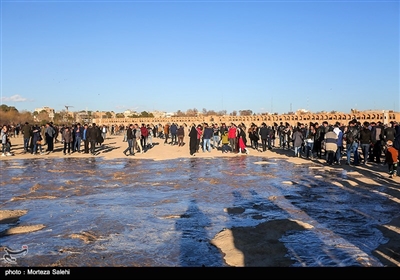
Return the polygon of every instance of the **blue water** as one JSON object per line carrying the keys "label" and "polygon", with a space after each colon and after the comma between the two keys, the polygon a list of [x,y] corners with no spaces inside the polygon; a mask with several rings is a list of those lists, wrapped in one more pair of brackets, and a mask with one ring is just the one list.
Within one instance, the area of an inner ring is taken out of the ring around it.
{"label": "blue water", "polygon": [[[287,258],[291,260],[293,267],[382,266],[381,262],[372,255],[372,251],[387,241],[377,227],[391,221],[394,213],[398,213],[399,206],[384,194],[389,185],[380,181],[380,186],[372,185],[365,187],[348,183],[358,181],[340,167],[327,169],[319,165],[308,164],[296,165],[282,159],[240,156],[231,158],[192,158],[160,161],[123,159],[107,160],[100,158],[71,158],[11,160],[1,162],[1,188],[0,205],[3,210],[27,209],[28,213],[20,218],[18,224],[2,224],[2,230],[16,226],[43,224],[46,228],[33,232],[0,237],[1,245],[13,248],[29,245],[29,254],[17,260],[17,266],[44,266],[58,264],[73,266],[218,266],[228,266],[221,251],[211,244],[211,240],[224,229],[244,228],[248,229],[281,220],[301,221],[306,226],[285,232],[278,240],[287,248]],[[76,236],[89,236],[88,243]]]}

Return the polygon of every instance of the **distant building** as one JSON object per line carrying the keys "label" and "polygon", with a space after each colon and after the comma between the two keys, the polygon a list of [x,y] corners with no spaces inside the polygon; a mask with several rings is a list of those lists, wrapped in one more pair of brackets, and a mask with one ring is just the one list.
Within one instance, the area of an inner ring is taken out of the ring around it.
{"label": "distant building", "polygon": [[[52,108],[45,106],[46,107],[39,108],[35,108],[34,112],[37,112],[39,114],[44,111],[47,113],[48,118],[52,121],[53,121],[55,113],[55,110]],[[34,121],[40,121],[40,120],[37,115],[34,115]]]}
{"label": "distant building", "polygon": [[156,118],[162,118],[166,116],[166,112],[162,111],[154,110],[156,111],[152,111],[151,114],[154,114],[152,115]]}
{"label": "distant building", "polygon": [[53,114],[54,117],[55,110],[49,107],[45,107],[47,106],[40,108],[35,108],[34,112],[41,113],[42,111],[46,111],[49,114]]}
{"label": "distant building", "polygon": [[133,115],[133,114],[137,115],[135,114],[139,114],[135,111],[129,110],[125,110],[123,113],[124,117],[126,118]]}

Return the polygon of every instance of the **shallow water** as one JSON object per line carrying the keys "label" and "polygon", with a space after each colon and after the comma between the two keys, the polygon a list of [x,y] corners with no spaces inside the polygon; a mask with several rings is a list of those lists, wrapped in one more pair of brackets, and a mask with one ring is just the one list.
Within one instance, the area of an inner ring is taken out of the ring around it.
{"label": "shallow water", "polygon": [[35,232],[5,236],[0,239],[2,246],[18,249],[27,244],[30,253],[18,259],[18,266],[41,266],[54,265],[77,266],[165,266],[172,267],[195,266],[227,266],[220,251],[209,242],[224,228],[253,227],[265,222],[284,219],[298,220],[313,227],[306,230],[288,232],[278,240],[288,249],[288,257],[292,259],[294,267],[347,266],[383,266],[370,252],[387,241],[377,227],[390,221],[394,213],[398,211],[398,205],[383,194],[388,185],[363,187],[356,182],[362,179],[350,175],[342,168],[325,168],[320,165],[305,164],[297,165],[282,159],[240,156],[229,158],[190,158],[160,161],[129,159],[105,160],[101,158],[66,158],[1,161],[1,189],[0,204],[2,209],[25,209],[29,211],[14,225],[0,225],[2,230],[9,226],[43,224],[45,228]]}

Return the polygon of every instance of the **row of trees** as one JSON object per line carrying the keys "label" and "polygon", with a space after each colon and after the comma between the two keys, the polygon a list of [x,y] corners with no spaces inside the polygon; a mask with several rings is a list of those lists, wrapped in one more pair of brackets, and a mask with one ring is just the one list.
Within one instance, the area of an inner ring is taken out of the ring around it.
{"label": "row of trees", "polygon": [[[36,111],[32,113],[28,111],[23,111],[19,112],[15,107],[2,104],[0,107],[0,119],[2,124],[15,124],[28,122],[33,123],[44,124],[50,120],[56,124],[70,124],[76,121],[90,122],[96,115],[91,111],[70,112],[63,110],[55,113],[50,117],[48,112],[44,110],[40,112]],[[185,112],[179,110],[172,116],[181,117],[196,117],[200,115],[211,116],[219,116],[228,115],[227,110],[217,111],[204,109],[200,112],[195,108],[192,109],[189,109]],[[154,117],[153,113],[144,111],[139,113],[134,113],[127,117],[134,118],[141,118]],[[126,116],[122,113],[115,114],[113,111],[102,113],[101,118],[111,118],[115,115],[116,118],[123,118]],[[230,113],[229,115],[234,116],[240,115],[241,116],[248,116],[253,115],[252,110],[241,110]],[[98,117],[97,113],[96,117]]]}
{"label": "row of trees", "polygon": [[[84,123],[90,123],[92,119],[100,117],[97,110],[96,114],[91,111],[70,112],[63,110],[54,114],[51,119],[48,112],[44,110],[40,112],[33,112],[25,111],[19,112],[15,107],[2,104],[0,107],[0,120],[1,124],[16,124],[25,122],[43,124],[50,120],[57,124],[71,124],[77,121]],[[200,115],[207,116],[223,116],[227,115],[234,116],[246,116],[257,115],[251,110],[245,110],[233,111],[228,114],[226,110],[219,111],[209,110],[203,108],[201,112],[195,108],[189,109],[184,112],[180,110],[174,113],[174,117],[196,117]],[[114,115],[117,118],[125,118],[124,113],[116,113],[108,111],[109,112],[102,112],[100,118],[113,118]],[[144,111],[140,113],[134,113],[127,117],[134,118],[141,118],[154,117],[153,113]],[[298,111],[297,114],[310,113],[306,112]],[[293,111],[286,114],[295,114]],[[330,113],[337,113],[335,110]],[[353,108],[351,112],[355,111]],[[277,113],[273,114],[277,116]]]}

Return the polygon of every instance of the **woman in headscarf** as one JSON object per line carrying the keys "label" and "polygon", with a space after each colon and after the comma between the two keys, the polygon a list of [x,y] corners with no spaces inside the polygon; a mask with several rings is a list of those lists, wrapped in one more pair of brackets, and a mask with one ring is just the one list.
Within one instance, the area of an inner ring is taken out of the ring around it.
{"label": "woman in headscarf", "polygon": [[193,123],[189,132],[189,136],[190,140],[189,141],[190,155],[194,156],[197,150],[197,138],[198,132],[196,128],[196,125]]}

